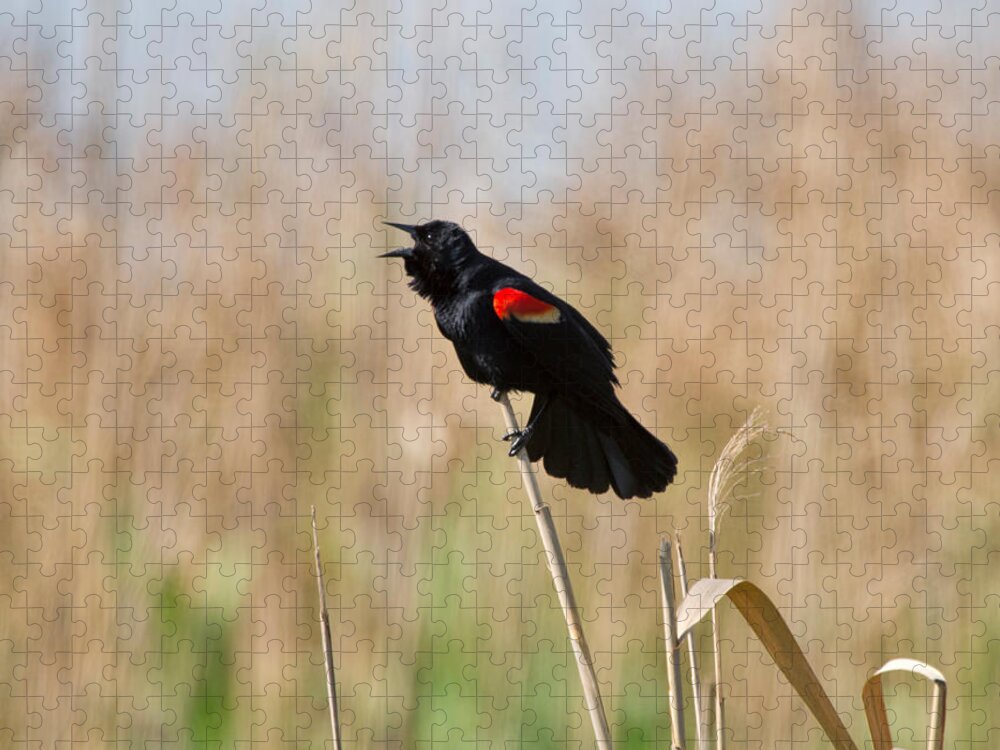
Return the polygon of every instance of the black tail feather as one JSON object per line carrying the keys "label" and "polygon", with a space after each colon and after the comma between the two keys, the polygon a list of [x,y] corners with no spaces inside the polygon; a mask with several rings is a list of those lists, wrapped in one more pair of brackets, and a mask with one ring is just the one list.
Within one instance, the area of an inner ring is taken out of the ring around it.
{"label": "black tail feather", "polygon": [[[649,497],[669,485],[676,475],[677,458],[668,447],[648,431],[623,407],[614,420],[604,415],[588,415],[588,410],[576,408],[563,398],[553,396],[547,409],[535,427],[526,446],[531,461],[543,460],[546,472],[553,476],[566,479],[569,485],[601,494],[611,487],[620,498]],[[529,421],[536,413],[534,405]]]}

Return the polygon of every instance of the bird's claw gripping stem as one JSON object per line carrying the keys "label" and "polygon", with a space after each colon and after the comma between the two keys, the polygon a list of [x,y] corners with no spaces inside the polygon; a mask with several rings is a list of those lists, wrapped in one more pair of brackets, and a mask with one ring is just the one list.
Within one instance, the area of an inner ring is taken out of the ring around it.
{"label": "bird's claw gripping stem", "polygon": [[498,403],[502,399],[506,392],[498,388],[493,388],[490,394],[491,399]]}
{"label": "bird's claw gripping stem", "polygon": [[508,452],[509,456],[514,457],[527,443],[531,433],[526,429],[517,429],[509,432],[502,437],[502,441],[511,441],[511,446]]}
{"label": "bird's claw gripping stem", "polygon": [[504,436],[504,440],[513,440],[509,451],[509,456],[513,457],[517,455],[521,449],[526,447],[536,427],[539,423],[550,403],[550,395],[543,393],[536,396],[536,401],[532,408],[533,414],[528,423],[523,429],[513,430]]}
{"label": "bird's claw gripping stem", "polygon": [[513,457],[517,455],[523,447],[525,447],[530,437],[530,433],[522,430],[515,435],[508,453],[509,456]]}

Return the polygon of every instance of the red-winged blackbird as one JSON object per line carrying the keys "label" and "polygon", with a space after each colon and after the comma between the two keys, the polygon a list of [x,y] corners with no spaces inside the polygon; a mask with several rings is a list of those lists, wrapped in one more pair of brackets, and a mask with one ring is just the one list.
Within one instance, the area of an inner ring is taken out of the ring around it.
{"label": "red-winged blackbird", "polygon": [[620,498],[646,497],[665,488],[675,478],[677,459],[670,449],[647,430],[623,407],[615,392],[616,379],[610,344],[578,311],[520,273],[481,253],[462,228],[451,222],[433,221],[421,225],[387,224],[407,232],[414,239],[414,247],[394,250],[379,257],[403,258],[412,289],[430,301],[440,332],[453,343],[466,374],[474,381],[491,385],[494,399],[510,389],[536,393],[527,425],[513,440],[510,456],[524,446],[531,461],[543,459],[547,473],[567,480],[570,485],[600,494],[611,487]]}

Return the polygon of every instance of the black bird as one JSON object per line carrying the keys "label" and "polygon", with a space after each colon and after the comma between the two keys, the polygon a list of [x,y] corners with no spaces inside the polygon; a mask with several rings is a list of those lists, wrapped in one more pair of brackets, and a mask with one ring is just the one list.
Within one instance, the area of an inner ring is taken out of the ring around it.
{"label": "black bird", "polygon": [[676,475],[677,459],[671,449],[644,428],[624,407],[615,393],[614,361],[609,342],[575,309],[522,274],[481,253],[463,229],[455,223],[435,220],[417,226],[385,222],[408,233],[414,240],[413,247],[393,250],[379,257],[403,258],[412,289],[431,303],[441,333],[453,342],[461,365],[472,380],[492,386],[495,401],[510,390],[533,392],[535,397],[526,427],[513,437],[510,455],[515,455],[524,446],[531,461],[543,459],[546,471],[576,487],[600,494],[611,487],[620,498],[648,497],[669,485]]}

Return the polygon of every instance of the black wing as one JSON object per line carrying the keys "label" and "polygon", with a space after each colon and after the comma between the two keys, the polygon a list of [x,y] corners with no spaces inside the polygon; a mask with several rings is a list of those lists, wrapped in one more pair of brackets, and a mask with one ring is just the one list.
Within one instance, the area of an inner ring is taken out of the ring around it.
{"label": "black wing", "polygon": [[545,377],[552,385],[554,391],[574,401],[582,401],[617,419],[622,409],[613,389],[619,383],[613,371],[614,362],[610,344],[576,309],[527,278],[508,278],[497,284],[493,296],[494,311],[515,340],[535,358]]}

